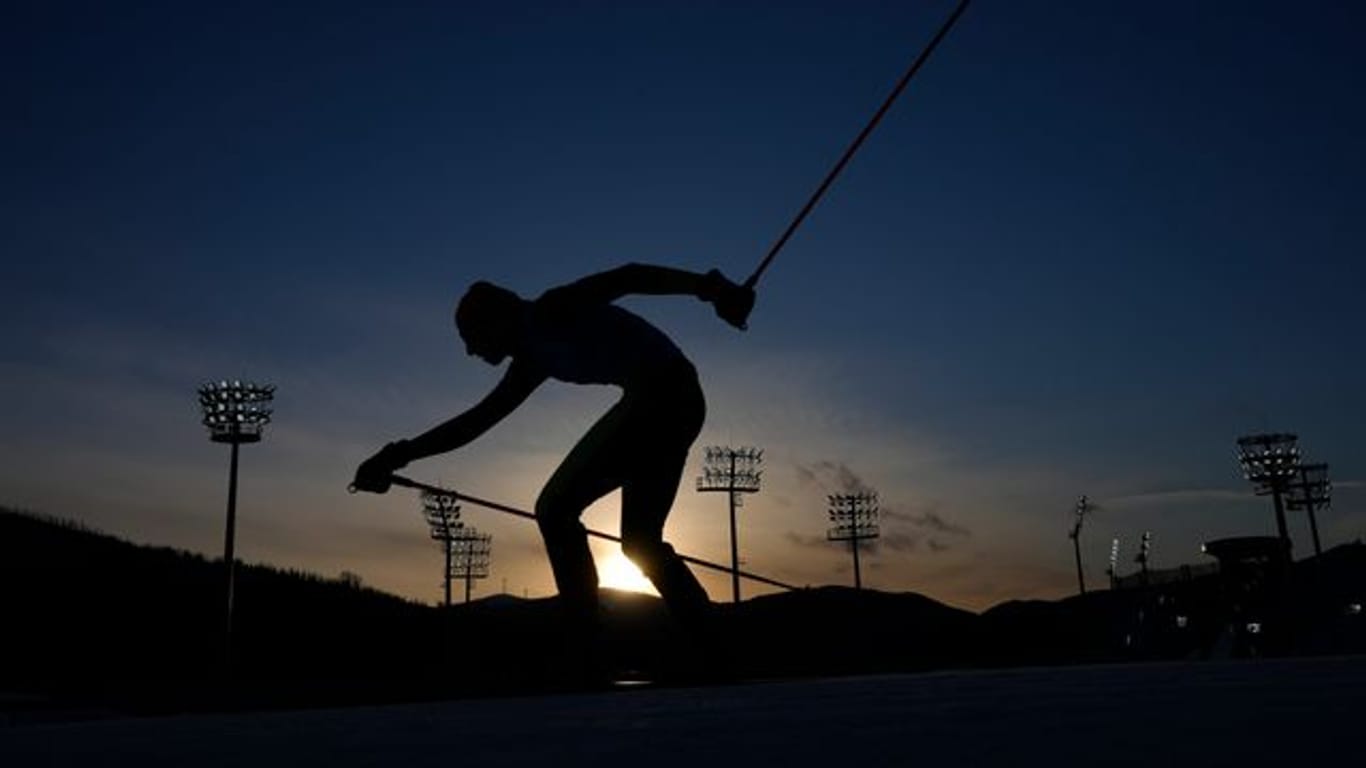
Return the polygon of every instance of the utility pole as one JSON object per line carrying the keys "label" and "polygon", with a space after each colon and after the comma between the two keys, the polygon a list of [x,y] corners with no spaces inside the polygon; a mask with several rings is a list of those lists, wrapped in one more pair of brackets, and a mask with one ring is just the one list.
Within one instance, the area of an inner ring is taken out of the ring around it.
{"label": "utility pole", "polygon": [[423,490],[421,497],[424,517],[428,523],[431,538],[441,544],[444,555],[443,580],[444,592],[444,607],[449,608],[452,602],[451,585],[451,575],[454,550],[453,545],[464,525],[458,521],[460,508],[454,495]]}
{"label": "utility pole", "polygon": [[211,442],[228,443],[231,448],[224,552],[226,596],[223,653],[224,675],[229,678],[232,673],[232,644],[235,591],[235,526],[239,446],[245,443],[255,443],[261,440],[263,428],[271,419],[272,411],[270,407],[275,387],[271,385],[259,385],[249,382],[220,380],[199,387],[198,394],[202,412],[202,424],[209,430]]}
{"label": "utility pole", "polygon": [[1283,499],[1292,481],[1298,473],[1300,460],[1296,434],[1288,433],[1270,433],[1249,435],[1237,438],[1238,457],[1246,479],[1254,484],[1256,496],[1272,495],[1278,532],[1284,548],[1286,559],[1290,558],[1291,544],[1286,523]]}
{"label": "utility pole", "polygon": [[736,510],[743,505],[741,494],[754,493],[759,490],[763,450],[751,447],[735,448],[728,446],[710,446],[705,448],[703,474],[697,478],[696,489],[700,492],[724,492],[728,495],[731,556],[731,567],[733,602],[740,603],[739,564]]}
{"label": "utility pole", "polygon": [[850,541],[853,559],[856,590],[861,590],[861,581],[859,551],[859,541],[875,539],[880,535],[877,519],[879,514],[878,498],[875,492],[861,492],[848,494],[837,494],[828,496],[828,514],[833,525],[828,531],[827,538],[831,541]]}
{"label": "utility pole", "polygon": [[1287,507],[1292,510],[1303,510],[1307,512],[1316,556],[1320,556],[1322,551],[1315,513],[1316,509],[1324,509],[1331,506],[1332,487],[1328,474],[1328,464],[1324,463],[1300,464],[1298,478],[1290,485]]}
{"label": "utility pole", "polygon": [[1069,532],[1069,537],[1073,543],[1077,574],[1079,586],[1079,593],[1084,595],[1086,591],[1079,539],[1080,534],[1086,514],[1093,509],[1086,495],[1082,495],[1076,504],[1074,525]]}

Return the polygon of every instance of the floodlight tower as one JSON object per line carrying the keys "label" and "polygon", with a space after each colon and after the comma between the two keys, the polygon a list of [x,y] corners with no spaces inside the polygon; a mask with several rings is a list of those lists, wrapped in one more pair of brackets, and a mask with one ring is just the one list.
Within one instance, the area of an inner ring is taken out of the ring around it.
{"label": "floodlight tower", "polygon": [[1077,502],[1075,509],[1075,524],[1069,532],[1069,537],[1073,543],[1077,574],[1080,594],[1086,594],[1086,589],[1080,551],[1079,536],[1086,514],[1093,509],[1086,495],[1082,495]]}
{"label": "floodlight tower", "polygon": [[209,431],[211,441],[231,445],[224,555],[226,591],[224,650],[225,669],[231,671],[231,660],[235,578],[235,522],[239,448],[240,444],[260,442],[264,425],[269,423],[272,413],[271,404],[275,389],[274,385],[260,385],[250,382],[222,380],[205,384],[199,388],[198,395],[203,415],[202,423]]}
{"label": "floodlight tower", "polygon": [[710,446],[705,448],[703,474],[697,478],[697,492],[727,492],[729,504],[730,542],[731,546],[733,602],[740,603],[739,566],[736,509],[743,505],[741,494],[754,493],[759,490],[763,450],[751,447],[735,448],[727,446]]}
{"label": "floodlight tower", "polygon": [[1286,523],[1283,499],[1299,468],[1299,453],[1296,434],[1287,433],[1272,433],[1242,436],[1237,439],[1239,460],[1246,478],[1256,486],[1256,496],[1272,495],[1273,499],[1279,536],[1283,543],[1288,558],[1291,545]]}
{"label": "floodlight tower", "polygon": [[1290,510],[1305,510],[1308,514],[1316,557],[1322,554],[1320,539],[1314,510],[1328,508],[1331,504],[1332,487],[1328,474],[1328,465],[1324,463],[1300,464],[1298,476],[1290,486],[1286,504]]}
{"label": "floodlight tower", "polygon": [[469,603],[471,598],[472,580],[488,577],[491,557],[491,534],[480,533],[471,527],[463,527],[453,540],[453,558],[449,563],[447,585],[453,577],[463,579],[465,584],[465,604]]}
{"label": "floodlight tower", "polygon": [[1139,563],[1141,571],[1141,581],[1144,587],[1148,586],[1149,582],[1149,562],[1151,555],[1151,532],[1145,531],[1142,536],[1139,553],[1135,558],[1135,562]]}
{"label": "floodlight tower", "polygon": [[880,534],[877,520],[879,511],[877,494],[872,491],[848,494],[837,494],[828,496],[829,507],[828,514],[833,525],[828,531],[828,541],[850,541],[853,557],[856,589],[861,589],[861,582],[859,552],[859,541],[877,538]]}
{"label": "floodlight tower", "polygon": [[1109,559],[1108,573],[1110,581],[1110,586],[1111,590],[1117,589],[1118,585],[1118,571],[1117,571],[1119,555],[1120,542],[1119,538],[1113,538]]}
{"label": "floodlight tower", "polygon": [[423,491],[421,495],[424,516],[429,526],[431,538],[441,543],[445,558],[443,571],[444,597],[444,604],[448,609],[451,605],[451,578],[454,549],[454,543],[460,534],[463,524],[458,521],[460,508],[457,497],[452,494]]}

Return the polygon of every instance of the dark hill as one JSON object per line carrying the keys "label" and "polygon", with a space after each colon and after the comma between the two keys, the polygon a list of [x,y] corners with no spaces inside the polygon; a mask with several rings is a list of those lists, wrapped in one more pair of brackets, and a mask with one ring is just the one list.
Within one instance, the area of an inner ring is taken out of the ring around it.
{"label": "dark hill", "polygon": [[[570,684],[563,671],[583,665],[585,650],[569,648],[556,601],[498,595],[444,611],[336,579],[260,566],[239,566],[232,685],[223,679],[223,563],[176,550],[131,544],[69,523],[0,509],[0,702],[17,694],[116,701],[120,709],[174,709],[222,705],[263,706],[377,701],[538,690]],[[606,667],[655,679],[691,679],[708,672],[744,677],[782,677],[923,670],[932,668],[1190,658],[1243,653],[1357,653],[1365,651],[1366,546],[1353,543],[1296,564],[1278,604],[1290,607],[1282,647],[1232,638],[1228,586],[1215,574],[1139,589],[1099,591],[1058,601],[1007,602],[976,616],[920,595],[827,587],[761,596],[736,605],[719,603],[715,625],[699,635],[675,624],[657,597],[603,590],[604,628],[592,651]]]}

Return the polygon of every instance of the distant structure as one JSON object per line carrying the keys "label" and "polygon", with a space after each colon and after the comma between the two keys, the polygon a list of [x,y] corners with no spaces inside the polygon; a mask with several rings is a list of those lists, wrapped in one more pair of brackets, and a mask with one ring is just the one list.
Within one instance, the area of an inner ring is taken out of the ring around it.
{"label": "distant structure", "polygon": [[426,491],[421,493],[421,502],[424,516],[429,526],[431,538],[441,544],[444,555],[443,580],[444,592],[444,606],[449,608],[452,602],[451,583],[455,542],[460,534],[463,524],[458,521],[460,508],[456,495]]}
{"label": "distant structure", "polygon": [[1073,541],[1076,567],[1080,594],[1086,594],[1086,589],[1079,541],[1079,537],[1085,517],[1092,508],[1086,495],[1082,495],[1076,504],[1074,525],[1069,532],[1069,538]]}
{"label": "distant structure", "polygon": [[1120,538],[1113,538],[1110,552],[1108,569],[1107,570],[1109,578],[1111,591],[1117,589],[1119,582],[1118,565],[1120,542]]}
{"label": "distant structure", "polygon": [[850,541],[854,566],[855,588],[861,591],[861,579],[859,549],[860,542],[877,538],[880,534],[878,523],[879,508],[877,495],[874,491],[848,494],[828,495],[829,508],[828,513],[833,526],[828,531],[828,541]]}
{"label": "distant structure", "polygon": [[705,448],[703,474],[697,478],[697,492],[724,492],[728,494],[733,602],[740,603],[739,565],[736,509],[743,506],[741,494],[754,493],[759,491],[763,450],[751,447],[734,448],[727,446],[710,446]]}
{"label": "distant structure", "polygon": [[469,526],[465,526],[454,536],[447,584],[453,579],[460,579],[464,581],[465,591],[464,601],[467,605],[471,601],[472,584],[474,580],[487,578],[490,571],[492,535],[481,533]]}
{"label": "distant structure", "polygon": [[1322,555],[1321,544],[1315,514],[1315,510],[1328,508],[1331,504],[1332,487],[1328,474],[1328,465],[1324,463],[1300,464],[1298,475],[1290,485],[1287,505],[1289,509],[1306,511],[1309,519],[1315,555]]}
{"label": "distant structure", "polygon": [[1279,538],[1285,543],[1284,552],[1289,557],[1291,544],[1284,511],[1284,498],[1293,480],[1298,474],[1300,460],[1296,434],[1288,433],[1250,434],[1237,439],[1238,457],[1246,479],[1254,484],[1256,495],[1272,495]]}
{"label": "distant structure", "polygon": [[1229,538],[1206,542],[1202,547],[1202,551],[1218,560],[1222,593],[1223,611],[1227,620],[1226,629],[1232,642],[1231,655],[1236,657],[1264,655],[1267,651],[1275,651],[1288,642],[1288,622],[1283,592],[1290,565],[1288,540],[1280,537],[1254,536]]}
{"label": "distant structure", "polygon": [[1149,586],[1150,582],[1149,577],[1149,563],[1151,556],[1151,532],[1146,531],[1142,534],[1139,552],[1134,559],[1140,566],[1140,570],[1141,584],[1145,587]]}
{"label": "distant structure", "polygon": [[202,413],[202,424],[208,429],[211,441],[229,444],[231,449],[224,552],[226,595],[223,654],[225,674],[231,674],[235,578],[235,525],[239,446],[245,443],[260,442],[264,426],[269,423],[272,413],[270,406],[275,389],[274,385],[260,385],[250,382],[220,380],[199,387],[198,395]]}

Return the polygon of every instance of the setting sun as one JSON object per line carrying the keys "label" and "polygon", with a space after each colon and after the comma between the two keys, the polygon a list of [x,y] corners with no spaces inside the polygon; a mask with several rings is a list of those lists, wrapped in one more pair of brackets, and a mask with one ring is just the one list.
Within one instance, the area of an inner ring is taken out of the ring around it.
{"label": "setting sun", "polygon": [[658,595],[653,586],[636,565],[620,552],[616,552],[599,559],[598,568],[600,585],[607,588]]}

